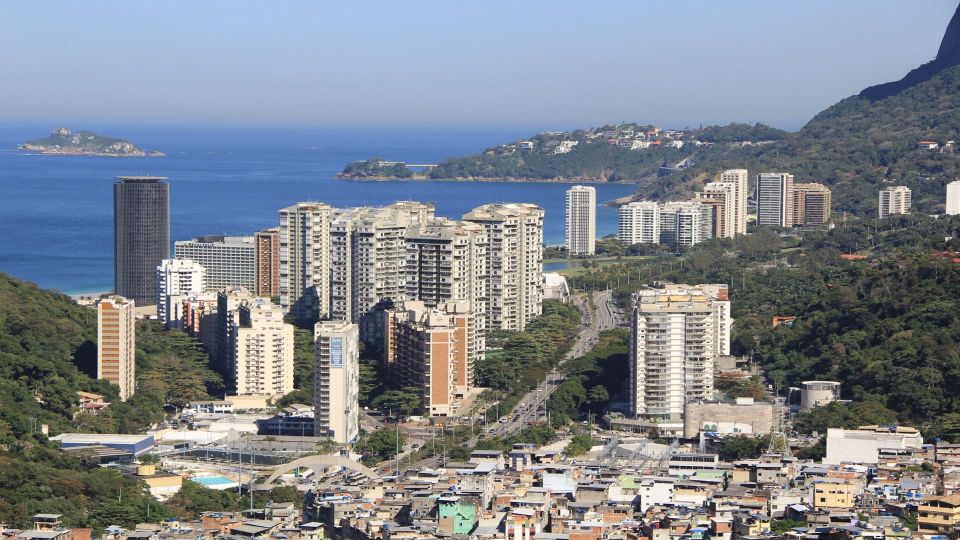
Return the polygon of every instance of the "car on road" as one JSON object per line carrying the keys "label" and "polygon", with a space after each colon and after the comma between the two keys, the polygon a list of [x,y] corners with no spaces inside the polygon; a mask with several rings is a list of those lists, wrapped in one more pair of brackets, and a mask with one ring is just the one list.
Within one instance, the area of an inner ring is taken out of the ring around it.
{"label": "car on road", "polygon": [[499,420],[500,423],[507,423],[508,421],[508,419],[505,415],[503,418],[502,416]]}

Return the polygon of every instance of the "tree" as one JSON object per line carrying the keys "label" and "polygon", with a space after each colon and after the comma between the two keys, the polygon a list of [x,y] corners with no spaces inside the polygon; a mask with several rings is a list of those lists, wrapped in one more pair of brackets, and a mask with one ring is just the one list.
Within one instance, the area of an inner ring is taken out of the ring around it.
{"label": "tree", "polygon": [[398,431],[389,429],[381,429],[371,434],[364,438],[355,446],[355,450],[363,455],[368,463],[376,463],[390,458],[396,455],[398,446],[402,449],[404,442],[404,437]]}
{"label": "tree", "polygon": [[408,387],[401,390],[391,390],[384,393],[374,399],[372,403],[374,407],[383,410],[388,410],[399,416],[408,416],[418,409],[422,406],[422,399],[417,388]]}

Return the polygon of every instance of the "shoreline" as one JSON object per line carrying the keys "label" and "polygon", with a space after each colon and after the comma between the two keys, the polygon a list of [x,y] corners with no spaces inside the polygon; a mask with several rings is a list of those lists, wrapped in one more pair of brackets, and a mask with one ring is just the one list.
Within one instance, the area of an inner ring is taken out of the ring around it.
{"label": "shoreline", "polygon": [[638,180],[618,182],[602,181],[595,178],[589,179],[570,179],[566,178],[556,179],[530,178],[492,177],[465,177],[443,178],[432,178],[417,176],[405,178],[397,177],[356,177],[337,174],[336,179],[360,182],[386,182],[390,181],[413,182],[459,182],[512,183],[540,183],[573,184],[620,185],[641,185],[644,180]]}

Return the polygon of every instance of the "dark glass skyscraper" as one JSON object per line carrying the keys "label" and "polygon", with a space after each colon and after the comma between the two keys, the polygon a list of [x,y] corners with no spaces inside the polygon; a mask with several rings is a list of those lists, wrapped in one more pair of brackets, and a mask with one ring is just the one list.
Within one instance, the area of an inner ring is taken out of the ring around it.
{"label": "dark glass skyscraper", "polygon": [[114,186],[115,245],[115,293],[134,301],[136,306],[156,305],[156,270],[163,259],[168,259],[170,246],[169,219],[169,184],[163,181],[166,177],[120,176]]}

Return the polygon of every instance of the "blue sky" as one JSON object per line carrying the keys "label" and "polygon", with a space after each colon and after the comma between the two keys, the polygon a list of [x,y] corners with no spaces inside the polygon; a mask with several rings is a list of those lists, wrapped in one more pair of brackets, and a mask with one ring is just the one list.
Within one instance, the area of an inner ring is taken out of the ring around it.
{"label": "blue sky", "polygon": [[515,125],[561,128],[636,120],[677,127],[735,121],[762,121],[790,129],[798,128],[816,112],[868,85],[899,78],[910,69],[932,58],[957,0],[740,0],[576,1],[550,0],[500,1],[344,1],[337,4],[312,1],[253,2],[233,0],[131,2],[127,1],[4,2],[0,7],[0,115],[4,121],[98,121],[232,124],[323,125]]}

